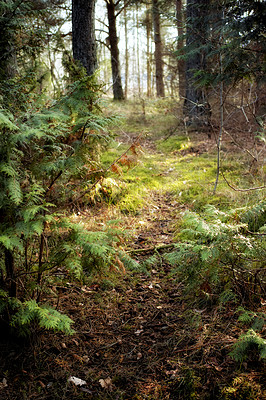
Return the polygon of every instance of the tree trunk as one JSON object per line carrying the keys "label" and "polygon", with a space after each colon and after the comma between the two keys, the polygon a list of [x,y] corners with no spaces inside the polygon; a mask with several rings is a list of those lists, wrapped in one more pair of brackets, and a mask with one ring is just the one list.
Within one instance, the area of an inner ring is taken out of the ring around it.
{"label": "tree trunk", "polygon": [[108,24],[110,44],[111,54],[112,77],[113,79],[113,90],[114,100],[123,100],[124,96],[122,87],[121,78],[120,66],[119,57],[118,40],[116,27],[115,4],[113,0],[106,0],[108,17]]}
{"label": "tree trunk", "polygon": [[74,60],[79,61],[86,70],[88,75],[91,76],[95,71],[97,67],[97,52],[95,34],[95,0],[72,0],[72,38],[73,54]]}
{"label": "tree trunk", "polygon": [[[0,31],[0,80],[5,80],[14,78],[17,72],[18,67],[17,64],[17,58],[15,44],[14,46],[15,40],[15,34],[10,28],[7,21],[3,18],[1,22]],[[11,19],[11,17],[6,16],[6,20]]]}
{"label": "tree trunk", "polygon": [[141,79],[140,62],[140,56],[139,39],[139,17],[138,8],[138,4],[136,4],[136,22],[137,36],[136,40],[137,44],[137,73],[138,91],[138,96],[141,97],[141,91],[142,93],[141,86]]}
{"label": "tree trunk", "polygon": [[188,118],[188,123],[196,126],[209,125],[210,108],[203,88],[197,85],[197,78],[195,77],[195,73],[201,70],[205,70],[206,68],[205,52],[203,47],[206,43],[208,35],[208,25],[205,17],[208,13],[209,0],[187,0],[187,30],[186,47],[188,52],[190,53],[187,58],[186,65],[186,94],[184,104],[184,116]]}
{"label": "tree trunk", "polygon": [[163,70],[162,47],[162,43],[160,29],[160,15],[158,7],[158,0],[153,0],[152,4],[153,16],[154,37],[155,47],[155,57],[156,79],[156,89],[157,97],[164,97],[165,95],[163,77]]}
{"label": "tree trunk", "polygon": [[5,264],[6,274],[6,278],[5,280],[8,288],[9,296],[12,297],[16,297],[17,295],[17,285],[15,276],[15,272],[14,259],[13,255],[11,251],[6,249],[5,252]]}
{"label": "tree trunk", "polygon": [[124,7],[124,25],[125,43],[125,81],[124,96],[126,100],[128,93],[128,84],[129,66],[129,60],[128,41],[128,30],[127,26],[128,22],[127,13],[126,7]]}
{"label": "tree trunk", "polygon": [[[176,0],[176,17],[178,34],[177,45],[178,55],[181,56],[183,55],[184,41],[183,37],[184,33],[184,29],[183,26],[184,20],[182,10],[182,0]],[[186,84],[185,67],[185,63],[184,59],[179,58],[178,61],[178,70],[179,92],[179,98],[183,100],[185,96]]]}
{"label": "tree trunk", "polygon": [[151,31],[152,26],[150,10],[150,9],[147,4],[146,9],[146,17],[145,21],[146,29],[147,43],[146,41],[147,49],[146,64],[147,70],[147,96],[148,98],[151,97],[151,64],[150,47]]}

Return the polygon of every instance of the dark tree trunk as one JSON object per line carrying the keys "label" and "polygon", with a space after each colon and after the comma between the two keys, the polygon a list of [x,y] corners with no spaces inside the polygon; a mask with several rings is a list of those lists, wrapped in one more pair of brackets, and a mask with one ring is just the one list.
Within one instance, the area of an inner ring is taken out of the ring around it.
{"label": "dark tree trunk", "polygon": [[12,17],[6,16],[6,21],[4,18],[1,22],[0,31],[0,80],[10,79],[14,78],[17,72],[17,63],[16,48],[14,44],[15,42],[15,34],[8,25],[8,19]]}
{"label": "dark tree trunk", "polygon": [[209,0],[187,0],[187,30],[186,47],[189,54],[186,61],[186,92],[184,104],[184,116],[188,119],[188,123],[196,126],[207,125],[209,124],[210,108],[204,89],[197,84],[197,77],[194,76],[196,72],[206,69],[206,63],[205,50],[203,47],[206,43],[208,36],[208,23],[206,17],[208,14],[209,4]]}
{"label": "dark tree trunk", "polygon": [[147,58],[146,62],[147,74],[147,96],[148,98],[151,97],[151,63],[150,44],[152,28],[152,25],[150,9],[147,3],[146,8],[146,20],[145,18],[146,31],[147,43],[146,41],[147,49]]}
{"label": "dark tree trunk", "polygon": [[153,14],[154,39],[155,45],[155,57],[156,79],[156,89],[157,97],[164,97],[165,95],[164,85],[163,78],[163,69],[162,48],[162,44],[160,28],[160,15],[158,7],[158,0],[153,0],[152,4]]}
{"label": "dark tree trunk", "polygon": [[[177,44],[177,48],[179,56],[183,56],[184,41],[183,37],[184,33],[184,27],[183,29],[184,20],[182,10],[182,0],[176,0],[176,15],[178,34]],[[186,87],[185,66],[185,62],[184,59],[180,58],[178,60],[178,69],[179,91],[179,98],[184,100]]]}
{"label": "dark tree trunk", "polygon": [[113,92],[114,100],[123,100],[124,97],[121,80],[121,75],[119,57],[118,40],[116,26],[115,4],[113,0],[106,1],[107,6],[108,20],[109,35],[111,55],[112,78],[113,80]]}
{"label": "dark tree trunk", "polygon": [[92,75],[95,71],[97,67],[97,52],[95,34],[95,0],[72,0],[72,38],[73,54],[74,60],[79,61],[86,70],[88,75]]}
{"label": "dark tree trunk", "polygon": [[15,274],[14,258],[12,253],[11,251],[6,249],[5,252],[5,259],[6,279],[6,283],[10,297],[16,297],[17,293],[17,288]]}
{"label": "dark tree trunk", "polygon": [[124,22],[125,46],[125,79],[124,96],[126,100],[128,93],[128,85],[129,67],[129,59],[128,40],[128,21],[127,10],[125,6],[124,9]]}

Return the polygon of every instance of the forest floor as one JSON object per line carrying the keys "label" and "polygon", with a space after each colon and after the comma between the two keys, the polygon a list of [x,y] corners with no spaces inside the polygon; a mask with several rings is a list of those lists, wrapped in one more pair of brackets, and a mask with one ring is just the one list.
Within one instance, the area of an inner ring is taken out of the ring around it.
{"label": "forest floor", "polygon": [[[265,377],[265,364],[254,355],[240,365],[228,355],[233,345],[243,331],[234,309],[229,302],[222,307],[218,304],[200,303],[200,298],[185,296],[183,290],[184,282],[177,280],[170,266],[160,254],[171,249],[182,213],[186,209],[193,209],[195,203],[213,184],[201,182],[193,193],[194,187],[185,175],[199,156],[205,157],[199,169],[215,168],[215,139],[204,132],[191,134],[190,148],[178,148],[179,154],[172,149],[169,165],[161,147],[159,156],[152,137],[148,135],[142,140],[141,151],[152,157],[151,164],[140,165],[140,168],[153,168],[151,179],[159,179],[151,186],[142,177],[142,170],[134,166],[124,178],[126,183],[135,185],[128,201],[129,208],[121,196],[116,204],[97,203],[86,209],[80,208],[76,215],[88,224],[89,228],[105,223],[106,219],[120,218],[124,227],[131,231],[124,248],[141,265],[156,253],[158,261],[142,272],[130,273],[123,270],[109,271],[112,276],[98,275],[82,285],[71,283],[58,289],[57,307],[74,320],[75,333],[70,336],[45,332],[28,342],[7,338],[0,343],[0,400],[50,399],[127,400],[223,399],[262,400],[266,394]],[[138,128],[148,131],[151,127],[139,110],[135,116],[134,124],[124,126],[123,134],[119,133],[122,146],[138,137]],[[180,158],[175,162],[181,162],[187,154],[191,156],[183,171],[173,175],[173,158]],[[173,194],[173,187],[180,178],[183,186]],[[134,192],[137,186],[144,186],[141,190],[134,199]],[[214,201],[221,202],[226,198],[222,196]],[[174,122],[169,120],[170,129]],[[199,172],[192,170],[192,176]],[[230,141],[227,145],[230,153]]]}

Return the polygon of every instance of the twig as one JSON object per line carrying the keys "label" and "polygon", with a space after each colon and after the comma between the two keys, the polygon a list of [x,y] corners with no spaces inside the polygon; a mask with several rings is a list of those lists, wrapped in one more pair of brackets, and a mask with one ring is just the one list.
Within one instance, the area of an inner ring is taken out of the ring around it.
{"label": "twig", "polygon": [[254,160],[254,161],[258,162],[258,158],[253,155],[250,151],[239,144],[235,139],[228,131],[224,129],[224,132],[233,140],[234,144],[238,146],[241,149],[249,154]]}
{"label": "twig", "polygon": [[[203,347],[204,346],[208,345],[212,345],[217,344],[217,340],[213,341],[211,341],[206,343],[202,343],[191,346],[189,348],[185,348],[177,350],[175,350],[176,353],[183,352],[187,352],[187,351],[199,349]],[[231,340],[227,340],[230,342],[235,342],[235,339],[229,339]]]}
{"label": "twig", "polygon": [[148,248],[136,249],[129,250],[128,253],[143,253],[147,252],[156,251],[167,249],[175,247],[175,245],[173,244],[167,244],[169,245],[165,245],[153,246]]}
{"label": "twig", "polygon": [[248,230],[247,229],[247,233],[252,234],[250,235],[262,236],[266,236],[266,233],[253,232]]}
{"label": "twig", "polygon": [[246,192],[250,191],[257,190],[265,189],[266,187],[266,185],[262,186],[249,188],[245,189],[242,189],[236,188],[229,183],[225,176],[223,172],[221,170],[221,176],[222,174],[223,178],[228,186],[235,191]]}

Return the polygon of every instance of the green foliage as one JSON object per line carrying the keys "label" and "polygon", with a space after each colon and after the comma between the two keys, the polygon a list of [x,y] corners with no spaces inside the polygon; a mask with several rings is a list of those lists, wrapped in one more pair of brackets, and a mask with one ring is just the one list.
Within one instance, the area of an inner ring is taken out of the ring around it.
{"label": "green foliage", "polygon": [[[106,147],[110,138],[106,128],[113,118],[103,116],[98,104],[100,89],[93,77],[87,77],[81,70],[79,79],[68,86],[66,93],[59,98],[46,104],[41,102],[34,104],[31,91],[25,96],[28,100],[27,107],[21,106],[22,97],[19,97],[20,84],[13,80],[14,86],[18,92],[19,101],[9,109],[0,109],[0,250],[1,318],[8,318],[12,327],[21,328],[26,335],[33,320],[40,328],[60,330],[66,333],[71,333],[70,320],[48,306],[41,305],[42,294],[47,290],[47,285],[52,282],[52,277],[58,280],[67,278],[83,279],[86,274],[111,268],[123,269],[127,264],[130,268],[139,267],[123,253],[122,243],[125,232],[117,226],[107,225],[97,232],[88,231],[85,225],[67,218],[60,210],[66,203],[71,204],[75,198],[82,198],[82,191],[94,184],[98,177],[93,170],[101,170],[100,153]],[[0,89],[4,88],[5,81]]]}
{"label": "green foliage", "polygon": [[238,319],[239,321],[246,325],[250,325],[252,330],[257,331],[262,331],[265,325],[266,321],[266,314],[262,312],[256,312],[248,310],[242,307],[240,307],[236,310],[241,313]]}
{"label": "green foliage", "polygon": [[195,376],[195,375],[194,371],[189,368],[185,367],[183,367],[180,372],[180,377],[173,382],[170,386],[170,399],[187,399],[191,400],[197,398],[197,392],[196,394],[197,387],[199,384],[199,378]]}
{"label": "green foliage", "polygon": [[266,318],[266,314],[262,312],[256,312],[247,310],[241,306],[237,310],[240,314],[238,320],[244,325],[250,326],[250,329],[239,337],[238,341],[234,345],[232,350],[230,354],[233,359],[237,361],[242,362],[252,356],[253,358],[256,357],[262,359],[266,358],[266,341],[261,337],[259,332],[262,333],[265,327]]}
{"label": "green foliage", "polygon": [[[265,244],[263,237],[250,235],[247,224],[245,222],[247,213],[251,210],[255,213],[254,207],[226,212],[220,211],[213,206],[207,206],[203,216],[193,212],[185,212],[183,219],[183,229],[179,236],[181,240],[174,251],[166,255],[166,259],[175,267],[174,271],[180,278],[186,280],[188,292],[192,289],[198,294],[215,297],[221,295],[221,301],[233,300],[235,295],[245,301],[256,301],[262,293],[262,276],[265,257]],[[261,207],[256,211],[260,214]]]}
{"label": "green foliage", "polygon": [[233,349],[230,353],[231,356],[234,360],[242,362],[242,361],[246,360],[250,353],[251,353],[254,358],[254,351],[257,350],[258,354],[261,359],[266,359],[266,340],[264,339],[257,333],[253,329],[249,329],[245,334],[241,335],[237,342],[234,344]]}
{"label": "green foliage", "polygon": [[251,376],[245,375],[235,377],[231,385],[222,389],[222,400],[233,400],[235,399],[240,400],[256,400],[264,398],[265,393],[262,389],[261,386],[253,381]]}
{"label": "green foliage", "polygon": [[255,206],[250,208],[246,211],[242,217],[243,221],[248,224],[248,228],[250,231],[257,232],[266,225],[266,201],[261,201],[260,203],[255,205]]}
{"label": "green foliage", "polygon": [[60,228],[65,231],[64,240],[61,245],[54,252],[63,254],[65,259],[66,267],[75,277],[80,278],[84,275],[95,273],[105,273],[108,269],[113,268],[124,271],[126,269],[137,270],[141,267],[123,251],[121,246],[123,243],[127,234],[125,230],[119,227],[117,221],[110,221],[97,231],[88,231],[85,225],[81,223],[77,224],[65,219],[60,224]]}
{"label": "green foliage", "polygon": [[37,304],[35,300],[30,300],[23,302],[14,298],[10,298],[6,292],[0,289],[0,313],[9,312],[12,310],[12,314],[10,322],[10,326],[14,329],[16,329],[19,335],[26,336],[30,334],[32,323],[36,323],[38,327],[47,330],[51,330],[64,332],[66,334],[71,334],[75,332],[71,328],[73,321],[67,316],[48,306]]}
{"label": "green foliage", "polygon": [[157,146],[158,150],[162,150],[165,152],[175,152],[175,153],[180,150],[188,149],[190,145],[190,142],[188,138],[184,136],[172,136],[166,139],[162,140],[161,140],[157,142]]}
{"label": "green foliage", "polygon": [[[265,211],[265,203],[261,201],[259,205],[247,207],[242,209],[235,209],[225,212],[219,210],[212,206],[206,208],[203,216],[193,212],[185,212],[183,219],[183,229],[179,236],[181,241],[172,252],[164,256],[170,264],[174,266],[173,274],[177,274],[179,279],[186,282],[186,289],[189,293],[194,292],[202,302],[218,302],[222,305],[228,302],[235,307],[238,299],[249,305],[256,304],[265,293],[263,287],[264,279],[263,275],[266,253],[264,236],[250,234],[249,223],[254,229],[254,220],[256,224],[256,230],[265,222],[261,217]],[[240,312],[239,321],[249,326],[248,331],[241,336],[234,346],[230,354],[236,361],[244,361],[250,354],[252,350],[257,350],[257,356],[264,360],[266,356],[266,342],[258,332],[263,330],[265,323],[265,313],[250,311],[240,306],[237,311]]]}

